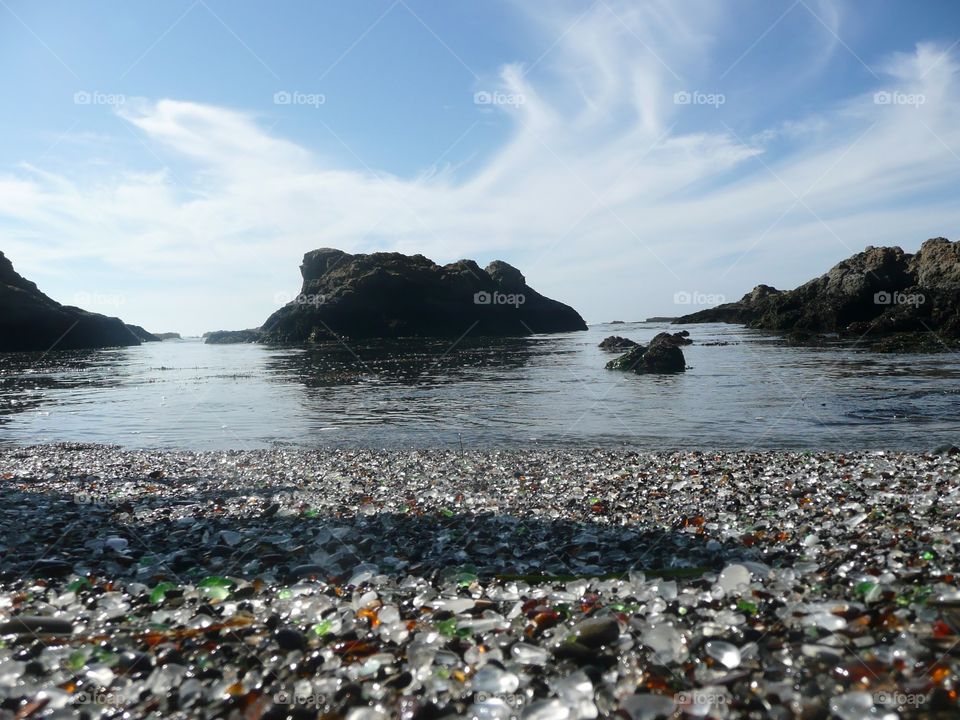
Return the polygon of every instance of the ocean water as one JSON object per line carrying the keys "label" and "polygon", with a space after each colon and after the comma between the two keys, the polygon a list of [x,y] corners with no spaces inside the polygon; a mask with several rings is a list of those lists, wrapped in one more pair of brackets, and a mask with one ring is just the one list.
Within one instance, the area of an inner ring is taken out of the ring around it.
{"label": "ocean water", "polygon": [[308,349],[247,345],[207,346],[196,338],[100,351],[0,355],[0,443],[6,446],[65,441],[108,443],[131,448],[238,449],[279,447],[466,448],[564,446],[651,449],[929,449],[945,443],[960,444],[960,359],[955,355],[879,355],[848,347],[798,348],[770,335],[733,326],[713,324],[686,326],[696,344],[684,348],[689,371],[672,376],[642,376],[605,370],[603,365],[615,356],[596,347],[605,336],[616,333],[644,343],[660,331],[679,329],[665,324],[595,325],[585,332],[495,340],[336,343]]}

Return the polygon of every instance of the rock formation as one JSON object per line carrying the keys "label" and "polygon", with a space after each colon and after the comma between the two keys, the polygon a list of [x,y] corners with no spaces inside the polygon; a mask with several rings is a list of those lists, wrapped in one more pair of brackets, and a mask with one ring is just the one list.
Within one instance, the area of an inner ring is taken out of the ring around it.
{"label": "rock formation", "polygon": [[0,351],[46,351],[52,349],[84,349],[139,345],[141,341],[120,319],[88,312],[76,307],[62,305],[42,293],[35,284],[25,279],[15,271],[10,261],[0,251]]}
{"label": "rock formation", "polygon": [[639,345],[637,342],[620,336],[609,336],[599,343],[598,347],[605,350],[617,350],[621,351],[630,349]]}
{"label": "rock formation", "polygon": [[147,331],[141,326],[130,324],[126,324],[126,327],[142,342],[159,342],[161,339],[157,336]]}
{"label": "rock formation", "polygon": [[680,347],[693,343],[688,337],[689,333],[685,332],[678,333],[660,333],[653,338],[648,346],[638,345],[620,357],[605,364],[607,369],[630,371],[640,374],[655,374],[684,372],[686,368],[685,358]]}
{"label": "rock formation", "polygon": [[940,237],[925,242],[916,254],[908,254],[898,247],[871,247],[837,264],[825,274],[789,291],[781,291],[765,285],[758,286],[740,300],[681,317],[676,323],[719,322],[738,323],[761,329],[800,333],[833,333],[857,337],[882,337],[894,334],[932,331],[945,338],[960,338],[960,244]]}
{"label": "rock formation", "polygon": [[[440,266],[421,255],[409,256],[398,253],[350,254],[334,249],[321,249],[306,253],[300,270],[304,281],[299,296],[269,317],[258,332],[258,339],[270,342],[298,343],[338,337],[365,338],[424,337],[513,336],[587,329],[585,322],[573,308],[543,296],[530,288],[521,272],[505,262],[495,261],[483,270],[471,259]],[[247,341],[220,334],[207,341]]]}

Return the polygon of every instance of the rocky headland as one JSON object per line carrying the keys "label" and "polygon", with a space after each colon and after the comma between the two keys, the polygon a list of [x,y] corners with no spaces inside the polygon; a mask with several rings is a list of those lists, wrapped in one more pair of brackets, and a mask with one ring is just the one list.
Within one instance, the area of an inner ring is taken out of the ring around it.
{"label": "rocky headland", "polygon": [[833,334],[860,341],[878,350],[918,349],[933,350],[955,347],[960,341],[960,243],[941,238],[926,240],[918,252],[910,254],[897,247],[871,247],[837,264],[826,273],[792,290],[782,291],[767,285],[760,285],[737,301],[684,316],[674,322],[683,324],[709,322],[739,323],[754,328],[787,333],[802,341],[815,341],[818,336]]}
{"label": "rocky headland", "polygon": [[139,331],[150,335],[141,329],[126,325],[120,319],[89,312],[73,306],[64,306],[42,293],[33,282],[27,280],[15,271],[10,260],[0,251],[0,352],[66,350],[139,345],[143,339]]}

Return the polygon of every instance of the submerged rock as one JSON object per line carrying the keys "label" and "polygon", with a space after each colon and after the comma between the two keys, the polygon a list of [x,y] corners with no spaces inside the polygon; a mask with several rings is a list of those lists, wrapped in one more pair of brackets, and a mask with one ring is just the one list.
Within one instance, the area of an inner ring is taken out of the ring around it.
{"label": "submerged rock", "polygon": [[686,368],[686,362],[680,346],[693,342],[687,337],[689,333],[685,332],[679,333],[660,333],[653,338],[647,347],[639,345],[620,357],[606,364],[607,369],[630,371],[640,374],[673,373],[684,372]]}
{"label": "submerged rock", "polygon": [[608,350],[626,350],[634,347],[638,347],[639,343],[624,337],[618,336],[608,336],[598,345],[601,349]]}
{"label": "submerged rock", "polygon": [[140,337],[119,319],[85,311],[76,307],[62,305],[42,293],[33,282],[28,281],[15,271],[11,262],[0,251],[0,352],[23,351],[47,351],[53,349],[89,349],[120,346],[135,346],[141,343]]}

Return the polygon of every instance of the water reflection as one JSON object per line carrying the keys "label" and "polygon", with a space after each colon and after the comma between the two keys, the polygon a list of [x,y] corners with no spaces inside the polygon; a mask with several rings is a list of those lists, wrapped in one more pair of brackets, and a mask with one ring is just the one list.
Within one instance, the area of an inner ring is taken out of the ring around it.
{"label": "water reflection", "polygon": [[683,348],[691,370],[681,376],[640,376],[606,371],[603,364],[613,356],[596,347],[602,338],[614,332],[644,343],[667,326],[629,324],[592,327],[588,332],[487,341],[467,337],[452,347],[450,341],[331,343],[308,349],[252,346],[209,346],[190,340],[103,351],[0,356],[0,441],[7,444],[58,441],[106,442],[135,447],[216,449],[285,446],[459,447],[546,445],[626,445],[643,448],[924,448],[958,439],[960,428],[960,364],[953,355],[878,356],[847,347],[796,348],[764,333],[723,325],[690,326],[696,344]]}
{"label": "water reflection", "polygon": [[421,340],[417,342],[390,340],[342,343],[329,341],[307,349],[288,349],[272,352],[266,362],[266,371],[279,380],[300,382],[309,387],[337,386],[372,382],[426,386],[467,379],[488,368],[506,372],[526,366],[532,354],[546,350],[551,341],[525,338],[501,339],[465,338],[455,343],[444,340]]}

